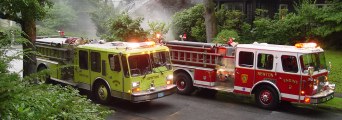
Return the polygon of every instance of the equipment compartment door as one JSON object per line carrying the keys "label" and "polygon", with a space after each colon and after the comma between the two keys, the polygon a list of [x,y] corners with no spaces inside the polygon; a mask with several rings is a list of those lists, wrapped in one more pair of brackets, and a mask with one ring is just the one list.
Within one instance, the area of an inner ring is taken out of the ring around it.
{"label": "equipment compartment door", "polygon": [[89,72],[90,74],[89,68],[90,70],[89,59],[89,51],[87,50],[79,50],[76,52],[76,56],[74,60],[75,65],[77,65],[78,66],[74,67],[75,71],[74,81],[77,83],[81,83],[90,84],[90,76]]}

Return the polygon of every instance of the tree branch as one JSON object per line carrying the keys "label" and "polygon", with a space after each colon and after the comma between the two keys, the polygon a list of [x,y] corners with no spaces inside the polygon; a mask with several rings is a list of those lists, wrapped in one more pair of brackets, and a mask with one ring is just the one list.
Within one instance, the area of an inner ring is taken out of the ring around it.
{"label": "tree branch", "polygon": [[10,14],[5,14],[1,12],[0,13],[0,17],[1,19],[5,19],[14,21],[18,23],[21,23],[22,21],[22,19],[18,18],[20,17],[9,15]]}

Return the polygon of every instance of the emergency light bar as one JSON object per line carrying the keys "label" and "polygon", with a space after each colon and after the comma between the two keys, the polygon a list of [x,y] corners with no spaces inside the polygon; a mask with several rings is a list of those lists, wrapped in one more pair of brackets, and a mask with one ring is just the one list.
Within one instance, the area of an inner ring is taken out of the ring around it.
{"label": "emergency light bar", "polygon": [[315,43],[296,43],[295,46],[297,48],[316,48],[317,46],[317,44]]}
{"label": "emergency light bar", "polygon": [[155,45],[155,42],[151,41],[147,41],[149,42],[136,42],[138,43],[132,42],[112,42],[112,45],[115,46],[127,47],[132,49],[142,47],[150,47]]}

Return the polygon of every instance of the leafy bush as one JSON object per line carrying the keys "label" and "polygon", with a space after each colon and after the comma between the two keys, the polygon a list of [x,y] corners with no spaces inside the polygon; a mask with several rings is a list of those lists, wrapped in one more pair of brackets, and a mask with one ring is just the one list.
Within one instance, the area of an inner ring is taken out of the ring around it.
{"label": "leafy bush", "polygon": [[[176,39],[179,35],[183,35],[185,32],[187,35],[187,40],[194,41],[204,41],[206,37],[205,34],[204,19],[203,15],[204,11],[204,7],[203,4],[197,4],[197,5],[188,9],[178,12],[173,15],[172,25],[171,28]],[[189,34],[192,33],[192,30],[194,30],[193,34]]]}
{"label": "leafy bush", "polygon": [[27,120],[46,119],[104,119],[111,111],[101,106],[97,105],[93,103],[89,100],[82,96],[78,94],[78,91],[73,88],[47,84],[40,84],[42,85],[33,84],[25,79],[21,78],[17,73],[11,73],[7,70],[9,66],[8,63],[14,59],[20,58],[19,54],[13,56],[9,56],[5,53],[10,49],[12,32],[5,30],[0,29],[0,97],[0,119],[23,119]]}
{"label": "leafy bush", "polygon": [[[148,21],[149,30],[148,28],[147,33],[149,33],[148,38],[149,40],[158,41],[155,39],[164,39],[163,36],[164,35],[167,33],[170,27],[170,26],[163,22],[153,21]],[[156,38],[157,34],[158,34],[162,35],[160,37],[162,38]]]}
{"label": "leafy bush", "polygon": [[[204,7],[203,4],[199,4],[195,6],[190,8],[183,11],[178,12],[173,16],[172,27],[171,27],[174,33],[175,37],[176,38],[184,33],[188,34],[187,35],[187,40],[192,41],[206,42],[206,37],[205,26],[204,22],[205,20],[203,16],[204,11]],[[222,7],[216,11],[215,15],[217,19],[218,31],[219,32],[223,30],[233,30],[242,35],[242,34],[246,36],[245,38],[250,36],[249,32],[251,28],[251,26],[247,23],[243,21],[245,17],[242,12],[238,11],[235,11],[227,10],[223,7]]]}
{"label": "leafy bush", "polygon": [[224,44],[228,42],[229,40],[229,38],[235,38],[234,42],[235,41],[237,42],[239,41],[239,37],[238,33],[234,30],[223,30],[219,33],[218,34],[216,38],[215,38],[213,42],[216,43],[220,43]]}
{"label": "leafy bush", "polygon": [[110,34],[111,35],[106,38],[110,41],[116,40],[123,41],[144,41],[146,40],[147,32],[145,32],[141,26],[141,24],[143,20],[143,18],[139,18],[141,17],[135,19],[131,18],[127,13],[123,13],[119,15],[116,18],[111,21]]}

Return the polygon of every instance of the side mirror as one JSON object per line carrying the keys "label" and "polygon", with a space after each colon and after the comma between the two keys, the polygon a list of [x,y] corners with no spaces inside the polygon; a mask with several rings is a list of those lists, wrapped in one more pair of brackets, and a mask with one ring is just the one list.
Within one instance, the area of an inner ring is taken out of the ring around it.
{"label": "side mirror", "polygon": [[310,66],[309,68],[308,66],[308,74],[311,78],[314,72],[314,68]]}

